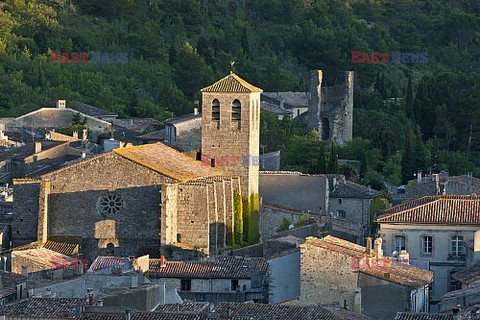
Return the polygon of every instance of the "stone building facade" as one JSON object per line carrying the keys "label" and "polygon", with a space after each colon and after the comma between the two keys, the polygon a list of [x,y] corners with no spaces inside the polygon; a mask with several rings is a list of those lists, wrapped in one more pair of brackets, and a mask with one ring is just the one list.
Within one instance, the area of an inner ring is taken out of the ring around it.
{"label": "stone building facade", "polygon": [[[383,253],[381,249],[381,240],[376,240],[373,249],[371,239],[367,238],[367,247],[360,246],[342,239],[331,236],[321,238],[307,237],[305,243],[300,245],[300,295],[297,300],[293,300],[288,304],[301,305],[318,305],[337,304],[348,309],[376,319],[393,319],[397,311],[424,312],[428,310],[429,293],[428,286],[433,277],[433,272],[416,268],[408,264],[400,266],[394,265],[392,260],[383,257]],[[385,265],[379,268],[378,261]],[[355,261],[363,262],[355,266]]]}
{"label": "stone building facade", "polygon": [[51,236],[77,236],[83,239],[81,247],[85,257],[92,259],[99,254],[110,254],[127,256],[137,255],[142,247],[158,247],[168,245],[183,248],[188,247],[206,254],[225,246],[227,233],[233,229],[233,190],[240,192],[240,180],[236,177],[224,176],[221,169],[207,166],[161,143],[115,149],[95,157],[46,174],[37,179],[14,179],[15,219],[12,225],[12,238],[14,246],[36,241],[46,242]]}
{"label": "stone building facade", "polygon": [[326,87],[322,87],[323,75],[322,70],[312,70],[310,73],[310,97],[306,119],[309,126],[319,132],[322,140],[329,140],[333,139],[340,145],[352,140],[353,110],[353,95],[354,75],[354,71],[346,71],[343,83],[337,85]]}
{"label": "stone building facade", "polygon": [[248,83],[232,72],[227,76],[212,85],[202,89],[202,160],[207,162],[213,166],[222,166],[228,173],[240,177],[243,194],[247,196],[258,192],[259,152],[260,110],[260,95],[262,90]]}

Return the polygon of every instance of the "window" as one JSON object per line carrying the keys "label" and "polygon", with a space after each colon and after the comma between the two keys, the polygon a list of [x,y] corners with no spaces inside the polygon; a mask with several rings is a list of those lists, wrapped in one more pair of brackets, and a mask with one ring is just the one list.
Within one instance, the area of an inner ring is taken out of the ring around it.
{"label": "window", "polygon": [[106,253],[109,255],[113,255],[114,253],[114,247],[115,247],[113,243],[108,243],[106,246]]}
{"label": "window", "polygon": [[177,234],[177,242],[180,243],[181,243],[181,234]]}
{"label": "window", "polygon": [[237,99],[235,99],[232,103],[232,121],[233,123],[237,123],[239,128],[240,128],[241,118],[241,104],[239,100]]}
{"label": "window", "polygon": [[337,212],[337,216],[341,218],[346,218],[346,211],[344,210],[338,210]]}
{"label": "window", "polygon": [[456,271],[450,271],[449,274],[449,291],[460,290],[462,287],[461,283],[455,279],[453,278],[453,274],[454,274],[458,271],[454,270]]}
{"label": "window", "polygon": [[191,291],[191,280],[181,280],[181,291]]}
{"label": "window", "polygon": [[215,98],[212,102],[212,121],[220,121],[220,104],[218,100],[216,99]]}
{"label": "window", "polygon": [[433,250],[433,240],[432,236],[423,236],[422,241],[422,250],[424,254],[432,254]]}
{"label": "window", "polygon": [[342,199],[338,199],[338,204],[342,204]]}
{"label": "window", "polygon": [[396,250],[399,254],[401,251],[406,249],[405,242],[405,236],[395,236],[395,252]]}
{"label": "window", "polygon": [[464,248],[463,243],[463,236],[453,236],[451,240],[451,251],[452,255],[457,256],[458,256],[462,255],[464,251],[463,248]]}
{"label": "window", "polygon": [[239,281],[236,279],[232,280],[231,281],[231,291],[235,291],[239,289]]}
{"label": "window", "polygon": [[112,193],[99,197],[97,204],[97,211],[104,216],[109,217],[115,216],[120,213],[125,209],[125,203],[120,195],[113,193]]}

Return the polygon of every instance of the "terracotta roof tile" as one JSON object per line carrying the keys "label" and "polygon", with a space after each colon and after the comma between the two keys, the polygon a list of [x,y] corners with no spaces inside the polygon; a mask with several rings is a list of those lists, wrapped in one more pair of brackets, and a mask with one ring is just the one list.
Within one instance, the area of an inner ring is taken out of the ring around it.
{"label": "terracotta roof tile", "polygon": [[480,264],[476,264],[471,267],[467,269],[458,272],[452,275],[454,276],[452,277],[459,281],[468,285],[475,281],[479,280],[480,278]]}
{"label": "terracotta roof tile", "polygon": [[271,319],[278,320],[282,319],[309,320],[317,319],[322,320],[338,320],[342,319],[334,315],[331,311],[319,306],[293,306],[273,304],[244,303],[221,302],[215,310],[221,315],[226,316],[230,314],[235,317],[244,317],[247,319]]}
{"label": "terracotta roof tile", "polygon": [[200,90],[203,92],[227,92],[244,93],[259,92],[263,92],[263,90],[252,85],[247,82],[235,74],[230,72],[230,74],[211,85]]}
{"label": "terracotta roof tile", "polygon": [[464,195],[443,195],[441,196],[427,196],[398,205],[389,208],[384,211],[385,213],[377,218],[377,223],[416,223],[439,224],[480,224],[480,197],[475,195],[468,196]]}
{"label": "terracotta roof tile", "polygon": [[99,270],[110,267],[118,267],[123,269],[127,269],[131,267],[131,262],[129,258],[125,257],[103,256],[99,256],[94,260],[90,266],[89,270],[94,271]]}
{"label": "terracotta roof tile", "polygon": [[180,261],[167,261],[165,266],[161,268],[159,259],[150,259],[150,274],[158,278],[220,278],[224,279],[233,278],[242,278],[246,279],[251,277],[254,272],[268,272],[268,264],[265,259],[261,258],[224,257],[217,257],[219,258],[209,260],[188,262]]}
{"label": "terracotta roof tile", "polygon": [[395,320],[454,320],[454,319],[453,315],[449,314],[438,314],[420,313],[416,313],[398,312],[395,318]]}
{"label": "terracotta roof tile", "polygon": [[219,168],[214,168],[207,166],[196,160],[161,143],[156,143],[152,144],[148,144],[114,149],[113,152],[125,158],[135,162],[166,176],[182,182],[204,177],[222,175],[223,171]]}
{"label": "terracotta roof tile", "polygon": [[71,256],[77,253],[82,242],[82,237],[72,236],[51,236],[43,246],[43,247],[62,254],[66,255]]}
{"label": "terracotta roof tile", "polygon": [[341,182],[336,185],[330,194],[330,197],[341,198],[353,198],[370,199],[374,197],[378,194],[378,191],[349,181],[344,181],[346,182]]}
{"label": "terracotta roof tile", "polygon": [[0,306],[0,315],[11,316],[15,316],[17,317],[22,316],[30,318],[73,318],[75,314],[75,308],[85,305],[85,299],[69,298],[33,298],[17,302],[3,306]]}

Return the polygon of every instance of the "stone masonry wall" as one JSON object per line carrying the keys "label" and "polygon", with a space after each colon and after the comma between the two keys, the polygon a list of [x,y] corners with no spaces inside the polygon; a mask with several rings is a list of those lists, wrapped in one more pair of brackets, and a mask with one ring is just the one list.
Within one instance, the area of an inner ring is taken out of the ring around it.
{"label": "stone masonry wall", "polygon": [[14,180],[13,192],[15,217],[12,223],[12,242],[13,247],[32,242],[37,240],[37,233],[40,189],[40,181],[23,179]]}
{"label": "stone masonry wall", "polygon": [[[43,177],[50,182],[51,189],[44,191],[48,193],[48,236],[59,235],[80,236],[84,238],[83,248],[90,251],[92,255],[101,251],[108,243],[112,243],[117,247],[123,247],[122,252],[137,254],[141,243],[137,239],[151,245],[159,244],[160,236],[160,194],[161,184],[173,180],[112,153],[108,153],[86,161],[53,172]],[[18,204],[16,208],[19,217],[29,215],[33,221],[38,215],[39,194],[32,196],[31,188],[26,184],[19,184],[17,192]],[[101,213],[98,208],[100,198],[109,195],[114,195],[120,199],[121,211],[114,215],[106,215]],[[37,224],[24,220],[16,229],[37,228]],[[25,197],[29,201],[21,201]],[[37,204],[30,203],[34,200]]]}
{"label": "stone masonry wall", "polygon": [[267,205],[263,205],[261,209],[260,216],[260,235],[263,242],[271,238],[277,231],[283,222],[284,218],[289,219],[294,225],[304,213],[301,211],[291,210]]}
{"label": "stone masonry wall", "polygon": [[305,243],[300,246],[301,253],[300,264],[300,275],[301,279],[300,284],[300,299],[292,304],[303,305],[338,304],[346,300],[350,310],[353,310],[353,301],[355,290],[357,287],[358,274],[352,268],[352,260],[350,256],[315,246]]}
{"label": "stone masonry wall", "polygon": [[[225,164],[224,168],[228,173],[241,178],[242,194],[247,195],[258,192],[258,179],[259,163],[251,163],[247,166],[242,164],[242,155],[247,156],[252,156],[259,160],[259,140],[260,106],[260,93],[203,93],[202,102],[202,153],[204,158],[210,158],[217,157],[217,166],[223,164],[222,157],[229,156],[228,164]],[[239,129],[237,123],[231,122],[232,104],[235,99],[239,100],[241,104],[241,124]],[[212,101],[217,98],[220,103],[220,122],[212,121]],[[231,164],[231,157],[239,157],[237,163]]]}

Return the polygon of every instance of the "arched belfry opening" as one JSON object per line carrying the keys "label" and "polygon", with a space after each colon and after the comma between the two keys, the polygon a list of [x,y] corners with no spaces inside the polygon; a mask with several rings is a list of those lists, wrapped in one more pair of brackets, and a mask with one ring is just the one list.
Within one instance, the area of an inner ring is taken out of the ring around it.
{"label": "arched belfry opening", "polygon": [[231,120],[232,118],[232,123],[238,125],[238,128],[240,128],[241,122],[241,104],[239,100],[237,99],[235,99],[232,103],[232,113]]}
{"label": "arched belfry opening", "polygon": [[220,121],[220,103],[218,99],[214,99],[212,102],[212,121]]}

